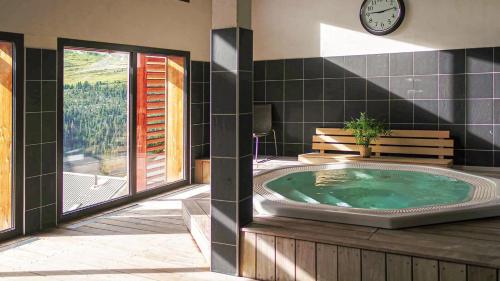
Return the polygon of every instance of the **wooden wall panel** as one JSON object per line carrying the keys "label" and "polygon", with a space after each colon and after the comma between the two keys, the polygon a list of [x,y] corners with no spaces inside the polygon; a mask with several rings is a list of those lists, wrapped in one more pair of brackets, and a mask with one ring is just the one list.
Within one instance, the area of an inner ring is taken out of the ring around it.
{"label": "wooden wall panel", "polygon": [[361,253],[360,249],[342,247],[338,246],[338,281],[361,281]]}
{"label": "wooden wall panel", "polygon": [[439,269],[440,281],[466,281],[467,279],[466,265],[462,264],[453,263],[447,262],[439,262]]}
{"label": "wooden wall panel", "polygon": [[365,250],[362,250],[362,281],[386,281],[386,257],[385,253]]}
{"label": "wooden wall panel", "polygon": [[244,231],[241,236],[240,275],[247,278],[254,278],[258,280],[342,281],[476,281],[500,281],[499,269],[454,263],[375,251],[319,243],[269,235],[250,233]]}
{"label": "wooden wall panel", "polygon": [[337,281],[338,269],[337,271],[338,251],[337,246],[333,245],[323,244],[317,243],[317,259],[316,257],[317,264],[317,281]]}
{"label": "wooden wall panel", "polygon": [[295,281],[295,240],[286,238],[276,237],[276,280],[281,281]]}
{"label": "wooden wall panel", "polygon": [[256,233],[242,232],[240,236],[241,241],[240,244],[241,249],[240,252],[240,275],[243,277],[255,279],[256,277]]}
{"label": "wooden wall panel", "polygon": [[387,254],[387,281],[412,281],[412,264],[411,257],[399,255],[391,254]]}
{"label": "wooden wall panel", "polygon": [[12,86],[13,78],[13,57],[13,48],[12,43],[0,42],[0,231],[11,228],[12,224],[12,158],[12,106],[13,90]]}
{"label": "wooden wall panel", "polygon": [[310,242],[306,241],[296,240],[296,265],[295,269],[296,273],[296,279],[303,281],[312,281],[316,280],[316,247],[314,242]]}
{"label": "wooden wall panel", "polygon": [[275,280],[275,265],[276,261],[275,256],[275,237],[267,235],[257,234],[256,241],[257,250],[256,253],[256,278],[259,280],[269,281]]}
{"label": "wooden wall panel", "polygon": [[417,258],[413,258],[413,281],[439,281],[438,267],[438,263],[436,260]]}
{"label": "wooden wall panel", "polygon": [[171,182],[183,179],[184,177],[184,105],[184,85],[185,63],[183,57],[168,57],[168,95],[168,103],[167,142],[167,181]]}
{"label": "wooden wall panel", "polygon": [[496,272],[497,270],[495,269],[483,267],[473,266],[468,266],[467,273],[468,277],[467,281],[496,281],[497,279]]}

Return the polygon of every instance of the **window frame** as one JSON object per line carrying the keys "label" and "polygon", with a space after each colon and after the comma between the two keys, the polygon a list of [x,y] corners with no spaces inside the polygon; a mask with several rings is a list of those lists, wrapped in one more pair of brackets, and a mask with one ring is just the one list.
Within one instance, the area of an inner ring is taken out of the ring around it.
{"label": "window frame", "polygon": [[[190,120],[190,105],[189,101],[190,85],[190,52],[186,51],[174,50],[131,45],[61,38],[58,38],[58,42],[57,53],[58,57],[57,106],[57,202],[57,211],[58,223],[72,220],[97,213],[108,209],[115,208],[145,198],[149,197],[184,186],[189,184],[191,180],[190,165],[190,132],[189,128]],[[63,122],[64,114],[63,110],[64,100],[64,49],[68,47],[99,50],[119,51],[130,53],[129,66],[129,107],[128,111],[129,125],[129,179],[129,194],[125,196],[73,211],[69,212],[63,213],[63,159],[64,155],[63,136]],[[185,106],[184,115],[184,174],[184,179],[182,180],[166,184],[153,189],[137,192],[136,181],[137,134],[136,130],[137,118],[137,53],[155,54],[159,55],[183,57],[185,62],[184,85],[184,96],[183,101]]]}
{"label": "window frame", "polygon": [[12,97],[13,111],[12,130],[13,134],[12,158],[12,205],[13,227],[0,232],[0,240],[8,239],[23,233],[24,229],[24,203],[24,147],[24,84],[25,80],[24,73],[25,62],[24,35],[22,34],[6,32],[0,32],[0,40],[13,43],[13,60],[13,93]]}

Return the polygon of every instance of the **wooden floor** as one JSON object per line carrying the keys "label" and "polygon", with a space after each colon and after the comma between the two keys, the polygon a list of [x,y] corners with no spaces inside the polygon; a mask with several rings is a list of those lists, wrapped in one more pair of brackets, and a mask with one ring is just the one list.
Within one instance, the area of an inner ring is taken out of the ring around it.
{"label": "wooden floor", "polygon": [[209,188],[207,185],[185,189],[181,192],[167,194],[132,205],[125,208],[61,226],[46,233],[27,237],[0,245],[0,280],[115,280],[124,281],[135,280],[245,280],[245,279],[221,275],[209,272],[209,267],[184,225],[181,214],[181,199],[189,198],[206,197]]}

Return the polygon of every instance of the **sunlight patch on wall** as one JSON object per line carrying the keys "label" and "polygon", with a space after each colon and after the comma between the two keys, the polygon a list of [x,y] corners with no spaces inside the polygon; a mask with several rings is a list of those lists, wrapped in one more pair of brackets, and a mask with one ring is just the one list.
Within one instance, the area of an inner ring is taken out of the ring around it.
{"label": "sunlight patch on wall", "polygon": [[399,52],[421,51],[432,50],[434,49],[432,48],[399,41],[385,37],[375,36],[365,32],[361,32],[330,25],[328,24],[320,23],[320,53],[322,57],[335,56],[358,55]]}

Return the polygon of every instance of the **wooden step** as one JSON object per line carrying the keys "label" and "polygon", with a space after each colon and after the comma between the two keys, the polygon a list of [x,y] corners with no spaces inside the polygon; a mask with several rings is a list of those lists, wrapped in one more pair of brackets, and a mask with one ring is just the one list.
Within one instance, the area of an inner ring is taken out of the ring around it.
{"label": "wooden step", "polygon": [[165,134],[165,130],[159,130],[161,131],[147,132],[146,134],[148,138],[153,137],[157,137],[164,136]]}
{"label": "wooden step", "polygon": [[160,65],[165,66],[165,62],[146,62],[147,65]]}
{"label": "wooden step", "polygon": [[157,87],[153,88],[146,88],[148,96],[149,95],[155,95],[153,94],[160,95],[165,95],[166,88],[164,87]]}
{"label": "wooden step", "polygon": [[148,181],[156,179],[163,179],[161,180],[165,179],[165,173],[160,173],[151,175],[149,172],[147,175],[147,179]]}
{"label": "wooden step", "polygon": [[166,162],[165,153],[159,153],[161,154],[155,153],[157,154],[149,154],[147,157],[146,162],[147,160],[147,165],[155,166],[160,165],[165,165]]}
{"label": "wooden step", "polygon": [[162,102],[164,105],[166,101],[162,96],[158,95],[147,96],[147,101],[148,103],[153,102]]}
{"label": "wooden step", "polygon": [[163,144],[165,143],[165,139],[163,138],[157,138],[155,139],[150,139],[146,140],[147,145],[154,144],[161,144],[159,143]]}
{"label": "wooden step", "polygon": [[152,72],[154,73],[146,73],[147,80],[148,79],[166,79],[166,77],[165,73],[156,73]]}
{"label": "wooden step", "polygon": [[147,172],[148,176],[149,174],[150,173],[162,171],[163,175],[165,172],[165,167],[163,166],[157,166],[159,167],[154,167],[152,168],[148,167],[146,168]]}
{"label": "wooden step", "polygon": [[146,67],[146,72],[160,72],[164,73],[166,71],[165,69],[165,65],[156,65],[152,64],[154,65],[147,64]]}
{"label": "wooden step", "polygon": [[165,88],[165,81],[163,80],[147,80],[147,88]]}
{"label": "wooden step", "polygon": [[148,152],[157,151],[161,151],[159,150],[163,151],[165,150],[165,146],[163,145],[158,145],[160,146],[155,146],[147,147],[146,150]]}
{"label": "wooden step", "polygon": [[165,117],[163,116],[157,116],[153,117],[147,117],[147,122],[165,121]]}
{"label": "wooden step", "polygon": [[149,55],[144,58],[146,58],[146,62],[164,62],[165,64],[166,60],[166,57],[162,56],[153,56]]}
{"label": "wooden step", "polygon": [[164,109],[160,108],[153,108],[155,109],[151,108],[152,109],[148,108],[147,109],[147,113],[150,114],[165,114],[165,109],[163,108]]}
{"label": "wooden step", "polygon": [[148,107],[146,108],[165,108],[165,103],[164,101],[162,102],[147,102],[146,106]]}
{"label": "wooden step", "polygon": [[147,125],[147,128],[148,130],[153,129],[163,129],[167,126],[163,123],[159,123],[161,124],[155,124]]}

